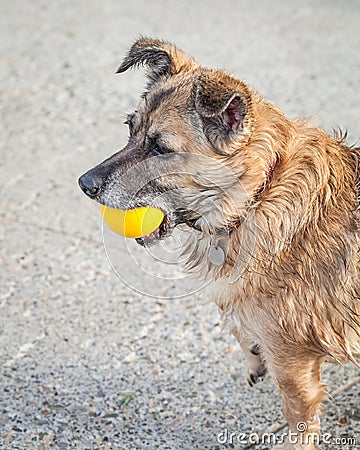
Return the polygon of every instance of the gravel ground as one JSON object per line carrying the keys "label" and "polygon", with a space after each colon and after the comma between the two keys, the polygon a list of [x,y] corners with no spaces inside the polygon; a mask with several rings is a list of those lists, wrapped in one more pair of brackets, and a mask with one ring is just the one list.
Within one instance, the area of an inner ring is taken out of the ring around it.
{"label": "gravel ground", "polygon": [[[203,289],[186,298],[178,297],[190,286],[178,267],[154,266],[150,256],[131,242],[128,247],[105,232],[104,240],[119,275],[114,273],[105,255],[99,210],[78,190],[77,176],[122,146],[128,134],[122,118],[134,107],[145,81],[143,75],[136,71],[115,77],[114,72],[132,41],[141,34],[170,39],[206,66],[222,67],[246,79],[290,115],[312,115],[326,130],[339,126],[348,129],[350,143],[360,138],[360,52],[360,2],[355,0],[252,1],[102,1],[1,0],[0,51],[1,133],[0,262],[1,266],[0,309],[0,449],[205,449],[242,448],[241,443],[223,444],[224,432],[261,433],[284,421],[276,388],[270,379],[251,389],[245,384],[243,358],[233,338],[221,326],[215,306],[209,302]],[[325,404],[322,430],[334,436],[356,437],[360,441],[359,384]],[[330,392],[359,375],[351,365],[325,367],[324,378]],[[119,276],[139,291],[173,298],[154,298],[134,291],[119,280]],[[354,449],[358,446],[332,443],[322,449]],[[134,264],[143,264],[143,270],[134,270]],[[144,276],[144,266],[153,272]]]}

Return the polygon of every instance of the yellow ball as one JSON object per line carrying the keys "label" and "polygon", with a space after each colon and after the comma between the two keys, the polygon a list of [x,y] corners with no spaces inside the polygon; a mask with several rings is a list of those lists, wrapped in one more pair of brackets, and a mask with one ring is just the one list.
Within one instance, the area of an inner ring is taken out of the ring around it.
{"label": "yellow ball", "polygon": [[164,218],[164,213],[159,209],[151,207],[142,207],[130,210],[126,210],[111,208],[100,204],[100,209],[104,220],[111,230],[112,230],[116,233],[129,238],[138,238],[148,235],[157,229],[160,225]]}

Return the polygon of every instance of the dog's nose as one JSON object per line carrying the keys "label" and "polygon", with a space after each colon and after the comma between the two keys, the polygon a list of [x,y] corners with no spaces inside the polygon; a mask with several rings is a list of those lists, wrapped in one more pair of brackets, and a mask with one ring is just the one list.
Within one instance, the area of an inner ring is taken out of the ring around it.
{"label": "dog's nose", "polygon": [[95,198],[99,192],[102,184],[102,180],[100,176],[98,176],[90,171],[89,171],[80,177],[78,181],[79,185],[83,192],[91,198]]}

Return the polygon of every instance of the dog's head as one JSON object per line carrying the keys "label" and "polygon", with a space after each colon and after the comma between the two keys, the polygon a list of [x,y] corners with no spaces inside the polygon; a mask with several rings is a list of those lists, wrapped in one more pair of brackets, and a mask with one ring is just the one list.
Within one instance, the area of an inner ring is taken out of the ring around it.
{"label": "dog's head", "polygon": [[259,121],[264,101],[257,92],[245,83],[223,72],[200,67],[194,60],[172,45],[161,41],[142,38],[133,45],[117,72],[122,73],[133,66],[146,65],[149,82],[136,110],[125,120],[129,128],[129,140],[124,148],[82,176],[79,181],[82,190],[91,198],[103,204],[116,208],[129,209],[141,206],[156,206],[164,211],[166,217],[155,234],[138,240],[143,245],[168,235],[177,224],[186,223],[196,229],[211,233],[219,229],[226,230],[240,223],[246,209],[264,184],[275,157],[274,146],[267,145],[259,129]]}

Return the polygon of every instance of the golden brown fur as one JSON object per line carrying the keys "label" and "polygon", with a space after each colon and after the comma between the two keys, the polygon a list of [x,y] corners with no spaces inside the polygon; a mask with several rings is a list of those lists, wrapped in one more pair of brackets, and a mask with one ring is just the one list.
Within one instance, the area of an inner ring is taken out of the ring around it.
{"label": "golden brown fur", "polygon": [[[159,177],[158,191],[169,192],[166,202],[160,206],[168,212],[169,224],[176,216],[195,228],[193,236],[184,250],[188,257],[187,266],[205,276],[213,276],[217,281],[215,299],[225,320],[242,346],[249,364],[248,380],[255,383],[265,372],[265,364],[278,384],[283,400],[284,412],[291,431],[296,432],[298,422],[307,422],[307,431],[299,434],[299,444],[286,443],[287,448],[310,449],[314,445],[300,442],[309,433],[318,431],[320,405],[325,396],[320,379],[320,366],[325,359],[340,363],[351,361],[359,366],[360,340],[359,214],[358,163],[359,149],[348,148],[340,134],[333,138],[306,119],[289,120],[275,105],[263,98],[245,82],[223,72],[202,68],[171,44],[149,39],[141,39],[135,43],[118,72],[122,72],[135,65],[144,64],[149,67],[149,86],[131,120],[130,139],[122,154],[115,155],[107,163],[106,181],[113,194],[104,191],[96,200],[117,207],[123,207],[124,185],[120,185],[119,172],[141,158],[139,148],[147,148],[151,135],[176,154],[183,153],[192,156],[178,174]],[[209,260],[209,250],[215,238],[226,251],[225,263],[219,266]],[[181,193],[174,201],[171,192],[176,186]],[[145,196],[148,202],[153,193],[147,192]],[[104,164],[92,170],[103,170]]]}

